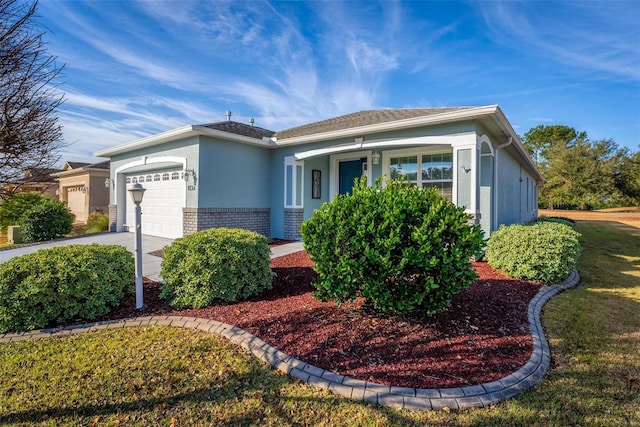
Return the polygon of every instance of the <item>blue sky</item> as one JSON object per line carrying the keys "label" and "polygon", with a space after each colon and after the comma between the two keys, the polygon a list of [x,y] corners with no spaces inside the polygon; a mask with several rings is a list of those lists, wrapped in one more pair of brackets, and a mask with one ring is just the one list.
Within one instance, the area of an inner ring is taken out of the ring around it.
{"label": "blue sky", "polygon": [[66,102],[59,112],[67,144],[62,160],[93,161],[93,152],[184,125],[223,121],[226,109],[233,111],[233,120],[245,122],[254,116],[256,126],[277,130],[365,109],[382,108],[500,105],[519,135],[538,125],[562,124],[586,131],[592,139],[610,138],[636,152],[640,145],[640,2],[591,1],[373,2],[334,2],[88,1],[41,0],[38,21],[46,26],[49,51],[66,65],[60,88],[66,93]]}

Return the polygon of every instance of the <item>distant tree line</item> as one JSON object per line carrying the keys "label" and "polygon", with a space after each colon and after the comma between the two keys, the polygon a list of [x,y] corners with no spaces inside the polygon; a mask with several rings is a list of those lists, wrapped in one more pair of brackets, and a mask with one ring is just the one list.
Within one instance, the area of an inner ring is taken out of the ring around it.
{"label": "distant tree line", "polygon": [[593,209],[636,205],[640,207],[640,151],[633,152],[627,148],[620,148],[612,139],[590,140],[586,132],[563,125],[541,125],[529,130],[521,139],[541,172],[545,181],[539,192],[539,206],[545,208]]}

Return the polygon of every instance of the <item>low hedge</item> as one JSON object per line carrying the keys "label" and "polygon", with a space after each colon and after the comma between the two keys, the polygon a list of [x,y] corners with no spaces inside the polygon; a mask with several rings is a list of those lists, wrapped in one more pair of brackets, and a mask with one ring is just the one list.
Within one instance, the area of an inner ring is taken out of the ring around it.
{"label": "low hedge", "polygon": [[216,228],[197,232],[176,240],[165,249],[161,266],[161,275],[165,283],[162,289],[160,297],[168,300],[171,306],[200,308],[211,305],[217,301],[234,302],[250,297],[272,287],[273,272],[270,268],[270,249],[266,238],[257,233],[241,229]]}
{"label": "low hedge", "polygon": [[133,256],[123,246],[92,244],[94,245],[72,245],[55,247],[13,258],[0,265],[0,333],[17,332],[54,326],[75,320],[91,320],[108,312],[119,304],[125,295],[134,291],[134,265]]}
{"label": "low hedge", "polygon": [[581,248],[579,241],[580,234],[574,230],[572,226],[562,221],[555,221],[543,220],[528,224],[516,224],[508,226],[501,226],[499,230],[493,233],[487,245],[486,254],[487,260],[492,267],[503,271],[512,277],[555,283],[566,279],[576,267]]}

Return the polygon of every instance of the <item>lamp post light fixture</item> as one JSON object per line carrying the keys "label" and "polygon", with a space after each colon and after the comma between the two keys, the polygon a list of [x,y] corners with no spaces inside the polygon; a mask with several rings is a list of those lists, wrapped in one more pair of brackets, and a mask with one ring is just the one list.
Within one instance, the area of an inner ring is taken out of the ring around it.
{"label": "lamp post light fixture", "polygon": [[134,242],[135,268],[136,309],[141,309],[143,306],[143,291],[142,268],[142,248],[141,225],[141,204],[145,190],[145,188],[139,183],[127,185],[127,190],[130,194],[132,200],[135,205],[135,238]]}

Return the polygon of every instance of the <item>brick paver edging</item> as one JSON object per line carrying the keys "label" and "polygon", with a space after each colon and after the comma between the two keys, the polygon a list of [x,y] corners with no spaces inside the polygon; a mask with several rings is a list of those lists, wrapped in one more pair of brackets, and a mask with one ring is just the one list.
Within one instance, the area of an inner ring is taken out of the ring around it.
{"label": "brick paver edging", "polygon": [[545,337],[540,318],[541,309],[549,299],[560,292],[576,285],[579,281],[579,274],[575,270],[566,280],[558,284],[543,287],[528,305],[528,319],[533,340],[533,351],[529,361],[515,372],[496,381],[470,386],[455,388],[425,389],[389,386],[355,379],[334,373],[311,365],[286,354],[273,347],[244,330],[218,321],[192,317],[154,316],[68,326],[59,328],[33,331],[20,334],[8,334],[0,336],[0,342],[11,342],[77,334],[92,331],[117,328],[162,325],[194,329],[223,336],[283,373],[309,384],[353,400],[371,402],[381,405],[418,410],[462,409],[488,406],[513,397],[540,383],[549,368],[551,358],[549,345]]}

